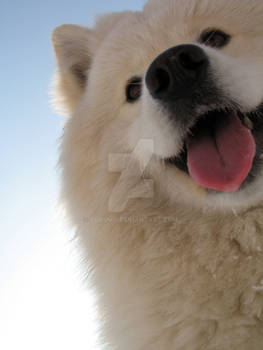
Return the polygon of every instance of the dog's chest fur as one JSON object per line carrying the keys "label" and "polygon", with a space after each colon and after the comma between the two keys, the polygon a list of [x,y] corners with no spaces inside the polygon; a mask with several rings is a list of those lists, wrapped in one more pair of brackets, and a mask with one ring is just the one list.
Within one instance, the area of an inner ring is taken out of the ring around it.
{"label": "dog's chest fur", "polygon": [[263,275],[262,271],[263,257],[263,223],[258,213],[263,209],[259,208],[240,215],[215,216],[178,209],[176,216],[174,210],[159,212],[157,220],[152,209],[141,222],[127,222],[128,218],[140,218],[140,210],[128,212],[121,219],[113,215],[104,231],[104,224],[94,225],[89,254],[96,271],[95,280],[101,299],[102,310],[108,319],[106,335],[122,348],[135,350],[173,348],[175,343],[178,350],[216,349],[229,350],[250,348],[258,350],[263,338],[263,332],[261,324],[263,317]]}

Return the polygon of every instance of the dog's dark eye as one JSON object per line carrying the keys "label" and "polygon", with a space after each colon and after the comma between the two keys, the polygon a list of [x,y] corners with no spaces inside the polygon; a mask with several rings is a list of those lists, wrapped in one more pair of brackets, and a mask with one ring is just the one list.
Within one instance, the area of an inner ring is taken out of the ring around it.
{"label": "dog's dark eye", "polygon": [[214,30],[208,29],[203,32],[200,37],[199,42],[205,45],[216,48],[220,48],[227,45],[229,42],[231,38],[231,36],[227,34],[220,30],[212,29]]}
{"label": "dog's dark eye", "polygon": [[136,100],[140,98],[141,94],[142,86],[142,82],[141,78],[135,77],[136,78],[132,78],[128,83],[126,89],[126,97],[127,101],[131,103],[136,101]]}

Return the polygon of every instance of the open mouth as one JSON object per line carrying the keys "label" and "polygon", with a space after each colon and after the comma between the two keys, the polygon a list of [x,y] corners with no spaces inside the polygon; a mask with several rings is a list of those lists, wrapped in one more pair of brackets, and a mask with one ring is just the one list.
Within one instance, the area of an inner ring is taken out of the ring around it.
{"label": "open mouth", "polygon": [[199,117],[196,123],[188,132],[185,138],[182,152],[176,157],[167,158],[166,162],[176,166],[180,169],[188,173],[195,182],[206,188],[231,193],[237,191],[248,176],[252,168],[256,152],[256,142],[251,130],[254,126],[248,116],[235,110],[228,110],[224,111],[216,110]]}

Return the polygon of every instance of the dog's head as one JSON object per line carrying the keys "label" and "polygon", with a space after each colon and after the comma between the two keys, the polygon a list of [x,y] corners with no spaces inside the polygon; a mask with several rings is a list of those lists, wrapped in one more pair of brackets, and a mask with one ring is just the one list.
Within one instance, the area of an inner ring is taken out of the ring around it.
{"label": "dog's head", "polygon": [[[246,208],[263,200],[263,3],[258,0],[247,1],[235,0],[226,1],[168,0],[149,0],[142,12],[128,12],[110,15],[99,19],[93,30],[69,25],[56,28],[53,38],[58,61],[59,73],[58,87],[65,106],[73,116],[69,126],[75,132],[69,132],[64,160],[69,157],[75,165],[87,170],[100,162],[105,165],[113,154],[130,154],[132,158],[145,162],[140,175],[153,180],[160,195],[172,202],[182,201],[204,206],[236,208]],[[116,171],[122,171],[121,167],[113,166]],[[73,149],[79,148],[73,155]]]}

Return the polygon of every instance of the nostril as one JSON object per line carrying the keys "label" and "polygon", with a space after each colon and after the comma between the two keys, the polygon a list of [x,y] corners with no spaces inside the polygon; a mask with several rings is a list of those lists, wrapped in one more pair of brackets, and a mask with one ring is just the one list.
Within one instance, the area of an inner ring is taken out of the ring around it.
{"label": "nostril", "polygon": [[202,57],[191,52],[181,52],[179,56],[179,62],[181,66],[182,67],[187,70],[191,70],[196,71],[204,62],[205,61],[203,55]]}
{"label": "nostril", "polygon": [[145,81],[149,91],[151,94],[156,95],[165,91],[169,88],[171,80],[169,73],[169,71],[164,67],[160,66],[152,65],[149,69],[146,75]]}
{"label": "nostril", "polygon": [[167,90],[170,84],[170,78],[169,74],[165,69],[161,68],[157,68],[155,74],[157,82],[157,87],[155,91],[157,93],[159,93],[163,91]]}

